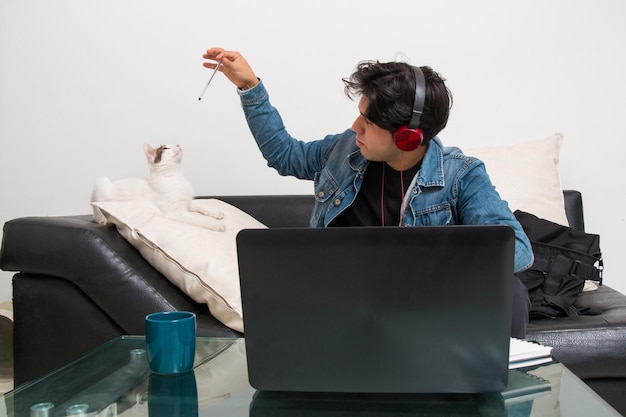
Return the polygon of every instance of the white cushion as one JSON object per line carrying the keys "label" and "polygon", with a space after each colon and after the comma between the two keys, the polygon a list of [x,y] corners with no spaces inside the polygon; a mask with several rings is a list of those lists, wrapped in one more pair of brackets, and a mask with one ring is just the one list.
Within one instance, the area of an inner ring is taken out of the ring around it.
{"label": "white cushion", "polygon": [[207,304],[212,315],[228,327],[243,333],[243,323],[236,246],[236,236],[239,231],[246,228],[267,228],[263,224],[237,208],[217,199],[199,199],[194,202],[213,212],[223,211],[226,231],[218,232],[165,218],[154,205],[144,202],[105,202],[91,203],[101,209],[108,222],[116,225],[120,234],[135,247],[148,262],[196,302]]}
{"label": "white cushion", "polygon": [[558,167],[563,136],[560,132],[544,139],[525,142],[507,146],[480,147],[464,149],[466,155],[477,157],[484,162],[488,173],[500,196],[507,201],[512,211],[519,210],[533,214],[539,217],[565,226],[569,225],[565,212],[563,192]]}

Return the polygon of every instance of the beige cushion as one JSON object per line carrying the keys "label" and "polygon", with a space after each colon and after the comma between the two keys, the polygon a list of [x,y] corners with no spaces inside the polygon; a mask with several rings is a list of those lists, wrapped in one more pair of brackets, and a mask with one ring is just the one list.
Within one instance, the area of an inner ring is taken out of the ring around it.
{"label": "beige cushion", "polygon": [[164,218],[155,206],[145,202],[104,202],[92,203],[101,209],[108,222],[115,224],[120,234],[134,246],[148,262],[195,301],[201,303],[206,303],[213,316],[232,329],[243,332],[243,324],[236,247],[236,234],[244,228],[265,228],[267,227],[237,208],[217,199],[198,199],[196,203],[213,212],[219,211],[223,212],[226,231],[219,232]]}
{"label": "beige cushion", "polygon": [[502,198],[508,202],[512,212],[518,209],[545,219],[565,226],[569,226],[565,211],[563,192],[558,167],[563,134],[557,133],[544,139],[525,142],[507,146],[480,147],[464,149],[465,154],[479,158],[483,161],[494,185]]}

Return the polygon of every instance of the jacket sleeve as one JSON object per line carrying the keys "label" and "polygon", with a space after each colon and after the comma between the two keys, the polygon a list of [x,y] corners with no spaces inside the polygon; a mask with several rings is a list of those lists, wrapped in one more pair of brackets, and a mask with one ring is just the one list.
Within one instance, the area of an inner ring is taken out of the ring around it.
{"label": "jacket sleeve", "polygon": [[531,244],[526,234],[509,207],[508,203],[502,199],[491,181],[482,161],[475,159],[461,180],[457,188],[464,191],[459,193],[456,210],[461,224],[501,224],[510,226],[514,230],[516,239],[515,248],[515,272],[527,269],[533,264],[534,259]]}
{"label": "jacket sleeve", "polygon": [[340,135],[329,135],[323,139],[307,142],[296,139],[289,134],[277,109],[270,104],[269,95],[261,81],[257,86],[243,92],[239,92],[242,105],[249,128],[262,154],[269,166],[277,170],[280,175],[291,176],[301,179],[313,180],[317,172],[321,171],[325,159]]}

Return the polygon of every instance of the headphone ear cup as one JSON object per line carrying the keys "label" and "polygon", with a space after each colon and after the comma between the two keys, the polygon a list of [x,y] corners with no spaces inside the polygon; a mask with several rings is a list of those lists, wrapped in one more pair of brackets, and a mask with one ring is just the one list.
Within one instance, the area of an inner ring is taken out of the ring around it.
{"label": "headphone ear cup", "polygon": [[423,132],[419,128],[413,129],[409,129],[407,125],[399,127],[393,134],[393,139],[397,147],[401,150],[407,152],[414,151],[422,144],[423,140]]}

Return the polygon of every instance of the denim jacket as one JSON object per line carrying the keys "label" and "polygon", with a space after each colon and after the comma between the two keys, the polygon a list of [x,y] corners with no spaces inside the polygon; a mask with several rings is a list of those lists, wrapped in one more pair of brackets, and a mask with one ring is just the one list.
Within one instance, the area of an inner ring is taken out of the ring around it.
{"label": "denim jacket", "polygon": [[[314,181],[315,204],[310,221],[311,227],[325,227],[344,210],[352,204],[361,186],[368,163],[356,145],[356,133],[350,129],[341,133],[327,136],[321,140],[306,142],[295,139],[288,133],[278,112],[270,103],[268,93],[261,81],[255,88],[239,92],[242,105],[250,129],[268,165],[276,169],[280,174]],[[530,242],[506,202],[502,200],[492,184],[482,161],[465,155],[457,147],[444,147],[439,138],[435,137],[429,142],[421,167],[409,188],[405,201],[402,225],[409,226],[472,224],[503,224],[512,227],[516,235],[515,254],[515,272],[532,266],[533,258]]]}

